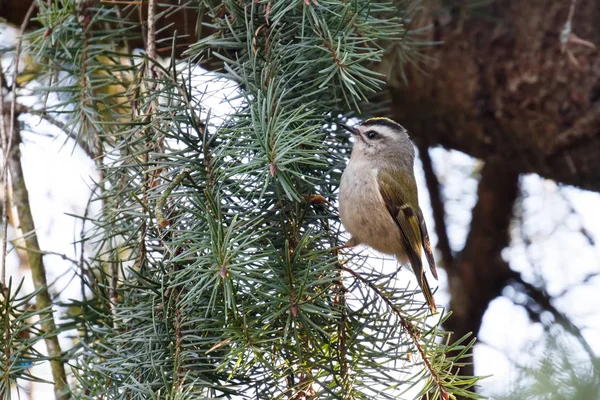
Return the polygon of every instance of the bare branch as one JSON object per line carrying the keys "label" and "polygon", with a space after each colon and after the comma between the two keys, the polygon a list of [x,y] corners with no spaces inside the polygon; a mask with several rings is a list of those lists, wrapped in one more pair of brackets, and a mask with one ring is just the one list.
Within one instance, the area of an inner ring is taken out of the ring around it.
{"label": "bare branch", "polygon": [[9,154],[11,150],[14,130],[16,120],[17,94],[16,94],[18,70],[22,46],[22,37],[33,12],[37,6],[37,3],[32,2],[22,22],[17,41],[11,89],[12,98],[10,110],[10,114],[8,117],[8,124],[6,124],[6,117],[4,107],[4,93],[3,88],[8,88],[4,74],[0,66],[0,98],[0,118],[2,118],[0,129],[2,133],[2,144],[4,155],[4,159],[2,167],[2,181],[5,185],[4,203],[2,213],[3,228],[2,251],[3,258],[2,262],[0,278],[3,286],[5,285],[6,271],[7,238],[8,220],[8,210],[10,206],[8,191],[8,170],[7,170]]}
{"label": "bare branch", "polygon": [[453,267],[454,259],[450,245],[445,222],[445,215],[444,204],[440,190],[440,185],[436,175],[433,169],[428,146],[419,146],[419,152],[422,162],[431,203],[435,225],[435,229],[438,239],[438,247],[442,255],[442,261],[444,268],[448,269]]}
{"label": "bare branch", "polygon": [[155,24],[156,20],[156,0],[148,0],[148,13],[147,24],[148,28],[147,39],[147,54],[152,60],[156,60],[156,28]]}
{"label": "bare branch", "polygon": [[555,307],[553,303],[554,298],[547,293],[543,288],[539,288],[524,280],[519,272],[513,271],[512,280],[521,288],[521,292],[525,293],[538,308],[533,307],[533,304],[523,304],[530,313],[539,316],[543,310],[549,312],[553,315],[555,321],[578,340],[593,361],[595,365],[600,365],[595,353],[587,341],[583,336],[580,329],[562,312]]}
{"label": "bare branch", "polygon": [[55,118],[47,113],[37,113],[32,110],[28,111],[33,114],[38,115],[43,119],[62,130],[68,137],[74,140],[77,144],[92,160],[97,161],[102,155],[93,150],[89,144],[79,135],[78,135],[63,122]]}
{"label": "bare branch", "polygon": [[560,38],[561,50],[564,52],[566,49],[570,37],[572,33],[572,22],[574,15],[576,3],[577,0],[571,0],[571,2],[567,19],[560,34]]}
{"label": "bare branch", "polygon": [[54,392],[57,400],[66,400],[70,398],[64,365],[61,359],[62,351],[59,343],[52,309],[53,303],[48,290],[46,276],[46,271],[41,250],[37,238],[37,233],[30,206],[28,190],[26,186],[21,161],[21,155],[19,145],[21,141],[20,132],[17,128],[13,133],[14,146],[8,154],[8,164],[10,171],[14,203],[17,209],[19,221],[32,274],[34,286],[37,291],[36,300],[36,305],[39,310],[47,309],[48,317],[41,324],[42,328],[48,335],[45,339],[54,380]]}
{"label": "bare branch", "polygon": [[[16,118],[17,94],[16,95],[19,63],[22,50],[22,39],[26,28],[30,20],[34,10],[37,8],[37,2],[32,2],[21,25],[17,41],[12,80],[12,86],[11,90],[12,96],[9,124],[8,137],[8,142],[5,148],[6,150],[6,154],[10,153],[15,128]],[[9,158],[7,156],[4,161],[3,171],[5,169]]]}
{"label": "bare branch", "polygon": [[[10,206],[8,191],[8,172],[6,167],[6,163],[5,161],[1,173],[1,178],[4,185],[4,194],[2,212],[3,235],[2,242],[2,262],[0,276],[0,282],[3,289],[6,285],[6,259],[7,251],[8,229],[8,209]],[[0,63],[0,128],[4,158],[6,161],[9,139],[8,141],[6,117],[4,110],[4,88],[6,84],[4,74]]]}

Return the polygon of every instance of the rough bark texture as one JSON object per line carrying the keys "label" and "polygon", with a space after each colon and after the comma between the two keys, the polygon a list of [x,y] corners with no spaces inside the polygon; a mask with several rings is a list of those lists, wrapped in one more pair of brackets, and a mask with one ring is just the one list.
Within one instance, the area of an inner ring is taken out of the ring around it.
{"label": "rough bark texture", "polygon": [[[476,334],[479,330],[485,312],[490,302],[500,295],[502,291],[511,281],[513,274],[508,264],[501,256],[501,252],[509,243],[508,229],[512,216],[513,204],[518,194],[518,173],[513,169],[508,168],[502,159],[490,159],[482,170],[481,180],[478,189],[478,201],[473,211],[471,227],[463,250],[451,265],[446,267],[451,297],[450,305],[453,315],[446,323],[446,328],[454,333],[457,339],[471,332]],[[473,366],[469,365],[461,370],[462,375],[473,375]]]}
{"label": "rough bark texture", "polygon": [[[491,5],[477,9],[477,14],[467,15],[458,11],[445,16],[442,9],[432,9],[420,16],[419,25],[434,25],[425,40],[441,41],[440,45],[426,50],[427,59],[419,69],[410,67],[406,70],[407,86],[397,73],[389,77],[389,92],[392,102],[392,116],[403,123],[414,137],[430,145],[437,144],[460,150],[479,158],[500,157],[520,172],[535,172],[545,177],[595,191],[600,189],[600,120],[600,52],[583,44],[569,43],[565,52],[561,51],[560,34],[568,18],[571,1],[540,0],[532,1],[510,0],[496,0]],[[600,0],[579,0],[576,5],[572,27],[577,36],[594,43],[600,43]],[[389,72],[395,59],[393,52],[382,67]]]}
{"label": "rough bark texture", "polygon": [[[463,151],[486,162],[478,191],[478,202],[473,211],[471,227],[464,249],[457,255],[451,254],[446,242],[440,248],[448,274],[453,316],[445,325],[458,338],[469,332],[477,334],[489,303],[502,293],[503,288],[515,282],[515,274],[501,256],[501,251],[509,244],[508,227],[512,217],[512,207],[517,195],[519,173],[534,172],[557,181],[596,191],[600,190],[600,56],[597,49],[571,42],[567,44],[565,51],[561,49],[560,34],[568,18],[570,1],[538,0],[534,1],[498,0],[470,15],[458,7],[448,15],[434,5],[419,17],[418,24],[434,26],[426,40],[439,41],[441,45],[426,49],[427,59],[418,68],[410,67],[404,71],[407,85],[399,75],[389,75],[387,95],[391,101],[391,115],[408,129],[423,151],[428,146],[438,145]],[[572,22],[573,32],[579,37],[593,43],[600,43],[600,0],[582,0],[577,2]],[[437,225],[443,224],[443,204],[436,190],[437,181],[425,158],[424,164]],[[382,71],[393,71],[394,56],[392,52],[382,67]],[[526,294],[535,302],[542,290]],[[473,375],[473,367],[462,368],[461,374]],[[439,236],[446,228],[435,226]]]}

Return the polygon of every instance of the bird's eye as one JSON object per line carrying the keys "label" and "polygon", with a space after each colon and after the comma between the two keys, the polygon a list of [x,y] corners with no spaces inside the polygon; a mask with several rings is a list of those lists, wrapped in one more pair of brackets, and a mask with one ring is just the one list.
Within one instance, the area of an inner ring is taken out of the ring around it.
{"label": "bird's eye", "polygon": [[365,135],[370,139],[375,139],[378,135],[379,134],[375,131],[371,130],[372,131],[367,131]]}

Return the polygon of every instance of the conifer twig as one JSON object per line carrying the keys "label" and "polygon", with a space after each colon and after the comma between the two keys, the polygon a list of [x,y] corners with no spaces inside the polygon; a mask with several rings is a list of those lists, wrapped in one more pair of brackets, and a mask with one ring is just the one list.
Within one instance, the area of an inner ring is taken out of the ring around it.
{"label": "conifer twig", "polygon": [[347,272],[374,291],[377,295],[397,316],[403,329],[408,333],[413,343],[420,355],[429,374],[441,393],[447,393],[442,379],[434,368],[426,354],[425,350],[421,344],[420,340],[421,334],[418,330],[406,317],[404,312],[395,304],[374,284],[370,281],[351,269],[343,265],[339,265],[341,269]]}
{"label": "conifer twig", "polygon": [[[2,211],[3,236],[2,239],[2,262],[0,276],[0,289],[4,289],[6,282],[6,265],[8,225],[8,208],[10,205],[8,194],[8,172],[6,162],[4,163],[1,173],[2,182],[4,185],[4,193]],[[8,146],[8,139],[6,117],[4,110],[4,91],[3,89],[6,83],[1,64],[0,67],[0,129],[2,140],[2,147],[4,154],[4,159],[7,160]]]}
{"label": "conifer twig", "polygon": [[[10,205],[8,193],[8,172],[7,170],[9,154],[11,150],[16,118],[16,101],[17,97],[16,93],[19,62],[22,49],[22,37],[33,12],[37,6],[37,2],[32,2],[24,18],[19,31],[14,60],[14,67],[10,92],[12,93],[12,98],[7,129],[6,116],[4,113],[4,93],[0,94],[0,118],[2,118],[2,123],[0,129],[3,133],[2,138],[2,144],[4,152],[4,159],[2,169],[2,180],[5,184],[5,192],[3,209],[2,213],[3,229],[2,251],[3,257],[1,272],[1,282],[5,285],[6,269],[7,236],[8,218],[8,209]],[[2,70],[0,68],[0,89],[6,85],[5,78]]]}
{"label": "conifer twig", "polygon": [[154,60],[156,59],[156,29],[155,25],[156,19],[156,0],[148,0],[148,14],[147,23],[148,27],[147,38],[147,53],[150,58]]}

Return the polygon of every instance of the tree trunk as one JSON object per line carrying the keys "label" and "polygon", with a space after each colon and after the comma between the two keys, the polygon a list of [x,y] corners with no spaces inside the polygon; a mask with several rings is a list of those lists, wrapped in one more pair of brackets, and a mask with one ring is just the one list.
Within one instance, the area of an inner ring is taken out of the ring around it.
{"label": "tree trunk", "polygon": [[395,66],[397,58],[392,50],[382,66],[382,71],[395,71],[388,78],[390,98],[392,102],[391,116],[405,125],[413,137],[429,145],[439,144],[449,148],[457,149],[484,160],[493,157],[504,160],[520,173],[533,172],[550,179],[596,191],[600,190],[600,96],[600,54],[590,43],[600,42],[600,0],[581,0],[577,1],[571,31],[590,44],[573,39],[562,49],[560,35],[569,17],[570,1],[538,0],[532,1],[498,0],[467,15],[458,8],[452,17],[442,18],[442,10],[429,9],[420,19],[417,24],[434,26],[425,39],[442,43],[438,46],[428,47],[424,52],[428,59],[417,68],[409,66],[405,69],[406,84]]}

